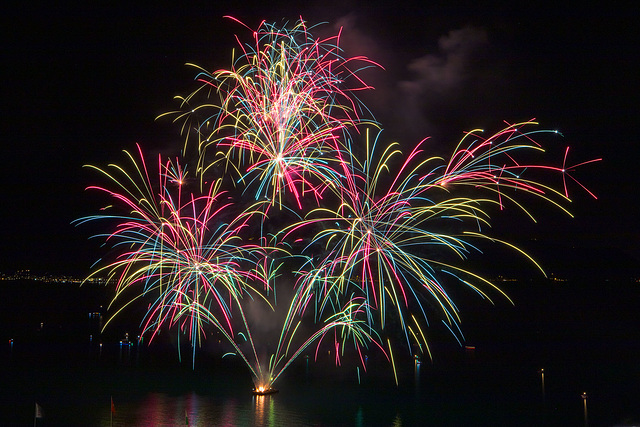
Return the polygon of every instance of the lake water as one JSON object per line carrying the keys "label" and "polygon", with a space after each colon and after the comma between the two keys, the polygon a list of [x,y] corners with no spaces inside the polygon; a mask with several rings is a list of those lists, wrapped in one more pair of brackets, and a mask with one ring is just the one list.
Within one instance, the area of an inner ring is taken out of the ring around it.
{"label": "lake water", "polygon": [[[335,367],[330,356],[316,360],[300,357],[276,384],[281,392],[266,397],[251,396],[252,382],[247,370],[236,360],[202,351],[193,370],[189,362],[180,363],[175,353],[147,345],[121,350],[116,340],[119,330],[105,334],[102,350],[86,328],[77,327],[79,320],[69,312],[89,313],[94,296],[77,294],[77,290],[68,289],[69,294],[58,300],[39,288],[42,304],[28,303],[29,311],[15,302],[24,294],[23,302],[34,296],[24,290],[0,292],[1,302],[13,297],[13,304],[3,306],[2,347],[0,353],[0,426],[33,426],[36,402],[43,408],[44,418],[35,420],[38,426],[157,426],[235,426],[493,426],[584,425],[584,404],[581,393],[587,391],[588,422],[590,426],[637,425],[640,421],[640,336],[634,299],[638,288],[624,287],[626,295],[609,284],[609,295],[597,287],[576,297],[576,287],[546,289],[542,295],[552,292],[547,301],[530,300],[521,306],[499,306],[481,310],[475,317],[473,308],[462,307],[467,314],[467,339],[475,344],[475,349],[461,347],[452,339],[433,342],[434,360],[416,365],[409,357],[398,356],[399,382],[396,386],[390,366],[372,354],[366,373],[347,360],[343,366]],[[539,368],[545,368],[544,390]],[[569,300],[578,305],[568,311]],[[589,310],[589,306],[601,306],[601,310]],[[113,398],[115,414],[109,410]]]}
{"label": "lake water", "polygon": [[[88,364],[70,360],[68,366],[58,359],[35,366],[18,362],[9,363],[13,371],[4,375],[2,393],[3,413],[1,425],[29,425],[33,420],[36,401],[43,409],[45,416],[37,425],[109,426],[111,422],[110,399],[114,400],[113,426],[163,426],[186,425],[202,426],[388,426],[449,425],[494,425],[527,420],[519,425],[534,425],[540,409],[541,395],[534,372],[517,385],[501,392],[494,388],[507,376],[499,372],[500,381],[488,382],[469,368],[451,374],[415,372],[415,376],[401,375],[399,387],[394,384],[389,370],[381,366],[377,375],[362,373],[358,384],[357,371],[312,364],[308,371],[298,364],[288,371],[278,385],[279,393],[267,396],[251,396],[251,378],[238,366],[226,366],[221,362],[213,369],[190,371],[186,368],[156,367],[152,369],[136,366]],[[580,420],[580,401],[575,398],[573,414]],[[531,387],[530,393],[526,392],[527,385]]]}

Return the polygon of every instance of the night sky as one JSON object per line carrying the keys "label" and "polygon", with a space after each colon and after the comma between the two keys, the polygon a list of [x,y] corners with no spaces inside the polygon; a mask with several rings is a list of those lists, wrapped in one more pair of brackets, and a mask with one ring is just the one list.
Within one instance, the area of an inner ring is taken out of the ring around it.
{"label": "night sky", "polygon": [[[576,163],[599,157],[605,160],[579,170],[576,176],[599,197],[596,201],[573,185],[573,221],[559,212],[541,213],[537,226],[503,218],[495,231],[510,234],[525,247],[533,236],[552,246],[575,249],[574,256],[603,271],[617,269],[619,259],[631,264],[640,254],[640,205],[637,201],[637,125],[639,100],[638,7],[612,7],[610,1],[601,6],[533,3],[426,2],[342,1],[312,2],[297,9],[285,2],[243,3],[216,1],[145,7],[108,2],[11,6],[3,18],[2,204],[0,272],[7,273],[26,268],[40,272],[86,274],[100,253],[97,243],[87,241],[93,230],[71,225],[72,220],[95,212],[96,200],[84,190],[97,177],[81,166],[122,162],[121,151],[140,143],[147,152],[173,152],[183,144],[176,128],[167,121],[156,122],[155,117],[178,106],[171,98],[193,91],[195,72],[183,64],[193,62],[210,69],[229,66],[235,33],[246,41],[248,30],[222,16],[233,15],[254,29],[262,19],[272,22],[295,21],[300,15],[310,23],[328,22],[317,31],[332,35],[341,24],[346,55],[367,55],[386,69],[368,71],[364,77],[377,88],[364,98],[385,129],[385,138],[410,145],[429,135],[435,153],[451,151],[465,130],[480,127],[492,132],[502,129],[504,120],[511,122],[537,118],[542,128],[559,129],[565,137],[549,150],[551,158],[561,161],[564,146],[571,146],[570,160]],[[545,252],[533,247],[534,254],[545,258]]]}

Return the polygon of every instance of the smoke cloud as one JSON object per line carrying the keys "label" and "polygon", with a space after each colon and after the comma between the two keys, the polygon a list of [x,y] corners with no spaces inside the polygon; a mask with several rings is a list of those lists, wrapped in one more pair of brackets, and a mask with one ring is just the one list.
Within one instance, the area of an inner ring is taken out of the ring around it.
{"label": "smoke cloud", "polygon": [[[335,29],[343,28],[341,43],[347,57],[363,55],[379,63],[384,69],[365,70],[362,78],[376,88],[360,95],[385,130],[386,139],[412,144],[427,137],[450,145],[461,137],[464,131],[479,127],[502,126],[502,120],[517,120],[523,117],[513,117],[509,110],[515,99],[513,88],[519,83],[512,81],[513,74],[509,68],[506,54],[493,44],[487,31],[481,27],[467,26],[452,30],[440,37],[432,51],[422,54],[426,48],[418,45],[417,40],[411,48],[410,55],[397,53],[368,28],[359,26],[357,16],[351,14],[337,19]],[[426,46],[429,41],[424,39],[421,46]]]}

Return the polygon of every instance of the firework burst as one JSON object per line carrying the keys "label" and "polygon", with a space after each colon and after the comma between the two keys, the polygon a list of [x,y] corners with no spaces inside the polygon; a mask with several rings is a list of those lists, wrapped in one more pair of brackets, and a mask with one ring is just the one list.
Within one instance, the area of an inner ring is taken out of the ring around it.
{"label": "firework burst", "polygon": [[[220,181],[214,181],[202,195],[184,191],[186,174],[178,163],[159,158],[157,163],[158,179],[153,183],[141,151],[138,146],[139,161],[131,153],[125,152],[130,161],[132,173],[119,166],[111,165],[109,170],[92,167],[107,177],[116,190],[96,186],[88,188],[108,194],[116,204],[108,208],[125,214],[102,214],[82,219],[81,222],[92,220],[109,221],[115,225],[111,233],[103,236],[118,255],[114,261],[94,271],[93,275],[108,273],[109,281],[116,281],[116,293],[111,305],[117,307],[122,295],[134,287],[136,298],[127,300],[115,311],[114,316],[139,298],[150,299],[148,310],[142,325],[143,334],[149,334],[152,341],[163,327],[170,328],[176,326],[190,338],[194,350],[206,335],[205,327],[212,325],[231,340],[235,333],[232,320],[234,313],[242,318],[241,300],[251,294],[261,295],[262,290],[271,286],[267,277],[257,269],[249,269],[246,265],[255,265],[267,250],[260,246],[243,243],[240,234],[254,215],[259,215],[255,208],[238,213],[233,211],[234,206],[219,189]],[[229,211],[233,213],[229,222],[223,221]]]}
{"label": "firework burst", "polygon": [[[495,210],[513,206],[534,220],[527,203],[540,200],[567,213],[568,181],[577,182],[573,170],[598,159],[567,166],[567,148],[561,167],[528,160],[545,151],[535,138],[542,133],[532,121],[516,123],[486,138],[481,131],[467,132],[448,159],[428,156],[426,139],[404,154],[397,143],[383,145],[378,125],[355,94],[370,87],[357,77],[360,67],[378,66],[364,57],[344,58],[339,47],[340,35],[316,40],[302,20],[287,29],[262,22],[250,43],[240,43],[230,68],[211,72],[200,69],[197,79],[202,85],[188,97],[181,97],[181,111],[172,113],[185,138],[184,153],[193,146],[198,159],[194,175],[197,190],[190,189],[188,172],[179,161],[159,157],[152,174],[139,147],[137,157],[125,151],[130,166],[93,167],[107,179],[108,185],[88,187],[110,196],[115,206],[77,222],[98,220],[111,222],[112,231],[102,236],[113,249],[114,259],[94,271],[93,275],[107,274],[115,284],[114,315],[140,299],[149,304],[140,328],[153,339],[161,330],[174,328],[190,340],[194,353],[210,327],[220,333],[249,368],[258,391],[268,390],[294,360],[306,350],[330,340],[338,364],[347,347],[354,347],[364,367],[363,349],[376,345],[387,357],[395,370],[393,325],[398,325],[407,347],[431,355],[426,330],[432,319],[439,319],[461,343],[460,311],[452,296],[452,286],[465,287],[491,301],[492,295],[507,296],[490,281],[467,268],[468,257],[482,240],[503,244],[533,261],[522,249],[488,235]],[[251,322],[247,307],[254,302],[264,305],[263,315],[278,318],[278,334],[270,338],[273,351],[260,358]],[[279,274],[285,264],[295,276],[290,285]],[[544,184],[549,174],[558,174],[561,187]]]}
{"label": "firework burst", "polygon": [[[337,180],[336,156],[345,137],[360,124],[367,121],[361,118],[361,113],[366,110],[355,96],[355,92],[369,88],[357,75],[357,70],[351,66],[377,66],[364,57],[344,58],[339,47],[340,35],[320,40],[314,38],[304,22],[300,21],[290,29],[277,27],[263,22],[254,32],[253,44],[239,43],[239,56],[233,59],[233,67],[210,73],[198,67],[200,72],[195,79],[203,85],[190,95],[181,99],[185,112],[173,113],[181,123],[187,142],[196,138],[203,171],[217,163],[205,164],[206,152],[214,146],[227,171],[236,170],[240,180],[248,184],[257,200],[266,198],[273,204],[282,204],[284,193],[290,193],[301,210],[303,198],[311,196],[319,200],[327,187]],[[207,102],[197,102],[203,95]]]}
{"label": "firework burst", "polygon": [[[489,236],[486,232],[490,227],[492,207],[503,207],[505,200],[513,203],[533,218],[516,196],[532,195],[556,206],[568,213],[561,203],[569,200],[566,194],[526,177],[533,171],[566,173],[567,169],[537,164],[522,164],[517,161],[518,154],[531,150],[543,151],[532,138],[534,132],[523,130],[535,123],[526,122],[513,125],[487,139],[477,139],[475,133],[466,134],[449,160],[424,156],[424,141],[404,157],[395,143],[381,150],[377,148],[379,135],[371,142],[367,136],[365,158],[361,161],[353,155],[355,149],[346,150],[342,160],[344,180],[339,187],[337,208],[322,207],[311,210],[304,219],[284,229],[281,234],[283,239],[289,239],[301,230],[319,229],[303,251],[312,253],[306,267],[299,272],[301,283],[315,290],[317,313],[330,312],[355,296],[367,301],[360,313],[371,330],[384,332],[389,314],[398,320],[410,350],[415,343],[422,352],[431,355],[424,331],[430,317],[441,317],[448,329],[461,341],[460,314],[449,290],[451,282],[463,284],[491,302],[487,289],[508,299],[505,294],[488,280],[467,269],[464,264],[470,253],[478,250],[472,240],[488,240],[506,245],[525,256],[540,268],[524,251],[509,243]],[[458,188],[472,186],[474,195],[488,194],[484,197],[457,196]],[[448,233],[437,230],[457,230]]]}

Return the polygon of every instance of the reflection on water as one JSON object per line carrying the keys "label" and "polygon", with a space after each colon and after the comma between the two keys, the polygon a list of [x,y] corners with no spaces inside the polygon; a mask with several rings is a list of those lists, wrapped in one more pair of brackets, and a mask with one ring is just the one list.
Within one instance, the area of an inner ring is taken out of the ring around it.
{"label": "reflection on water", "polygon": [[258,419],[262,418],[257,407],[255,414],[256,422],[252,422],[249,404],[244,408],[234,399],[217,401],[209,396],[200,396],[194,392],[179,396],[171,396],[160,393],[150,393],[135,409],[135,425],[146,427],[186,425],[193,426],[205,426],[218,425],[222,426],[245,425],[264,425]]}
{"label": "reflection on water", "polygon": [[157,393],[152,393],[137,407],[136,420],[137,425],[142,426],[180,425],[182,424],[195,426],[204,425],[198,421],[202,418],[207,418],[206,407],[201,408],[199,404],[199,400],[196,395],[192,393],[177,397],[170,397],[166,395]]}
{"label": "reflection on water", "polygon": [[[275,420],[274,399],[272,399],[273,395],[253,395],[253,401],[255,409],[255,417],[256,425],[273,425]],[[265,424],[265,415],[268,421],[268,424]]]}
{"label": "reflection on water", "polygon": [[266,400],[269,400],[269,404],[271,411],[269,415],[272,415],[273,411],[273,404],[272,399],[266,399],[271,396],[261,395],[253,395],[253,401],[255,408],[255,412],[256,420],[260,425],[264,425],[265,413],[265,407],[267,404]]}
{"label": "reflection on water", "polygon": [[364,425],[364,419],[362,406],[359,406],[357,411],[356,416],[355,426],[358,427],[363,427]]}
{"label": "reflection on water", "polygon": [[[139,426],[146,427],[187,425],[192,426],[279,426],[288,425],[303,426],[318,425],[310,420],[306,420],[302,414],[291,411],[282,404],[275,395],[255,396],[249,397],[245,400],[226,397],[202,396],[192,391],[183,395],[174,396],[163,393],[148,393],[141,401],[116,403],[116,412],[113,417],[113,426]],[[101,411],[100,426],[109,426],[111,422],[111,414],[108,407]],[[364,425],[361,420],[357,425]]]}

